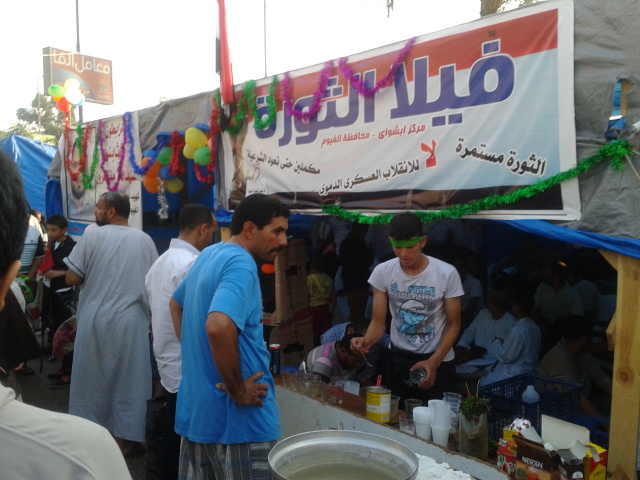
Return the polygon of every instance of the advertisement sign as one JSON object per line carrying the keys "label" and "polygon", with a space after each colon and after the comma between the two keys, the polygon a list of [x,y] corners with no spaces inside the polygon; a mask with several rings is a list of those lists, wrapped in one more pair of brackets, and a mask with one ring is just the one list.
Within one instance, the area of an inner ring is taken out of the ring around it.
{"label": "advertisement sign", "polygon": [[112,68],[112,61],[89,56],[79,53],[70,52],[47,46],[43,51],[44,80],[45,88],[56,83],[63,86],[67,79],[74,78],[80,82],[80,90],[85,96],[85,101],[99,104],[110,105],[114,104],[113,93]]}
{"label": "advertisement sign", "polygon": [[125,117],[115,117],[102,121],[83,124],[81,130],[68,129],[60,139],[58,147],[63,160],[61,179],[65,217],[69,220],[69,233],[74,236],[80,236],[87,225],[95,222],[94,210],[100,195],[109,191],[119,191],[129,196],[131,208],[128,224],[142,230],[142,217],[141,182],[132,170],[129,160],[132,154],[136,162],[140,163],[141,153],[139,145],[138,122],[137,115],[134,111],[131,115],[131,124],[128,129],[134,141],[132,146],[126,132]]}
{"label": "advertisement sign", "polygon": [[[339,205],[348,210],[376,213],[403,210],[438,210],[512,192],[552,177],[576,165],[573,93],[573,2],[555,0],[485,18],[436,33],[418,37],[409,49],[405,41],[348,57],[347,65],[370,89],[388,74],[404,47],[409,51],[395,72],[392,84],[368,99],[347,78],[336,60],[329,76],[320,111],[309,122],[287,113],[285,100],[290,97],[294,109],[303,112],[313,105],[323,66],[315,66],[292,72],[287,83],[280,74],[276,96],[277,114],[274,124],[263,130],[256,130],[252,116],[238,135],[223,134],[222,199],[231,210],[246,193],[261,192],[278,195],[299,212],[312,213],[321,211],[322,206]],[[479,216],[497,218],[577,219],[580,211],[577,181],[571,180],[526,200],[498,210],[480,212]],[[258,116],[263,120],[268,116],[269,77],[256,83],[255,96]],[[242,98],[242,88],[237,88],[236,99]]]}

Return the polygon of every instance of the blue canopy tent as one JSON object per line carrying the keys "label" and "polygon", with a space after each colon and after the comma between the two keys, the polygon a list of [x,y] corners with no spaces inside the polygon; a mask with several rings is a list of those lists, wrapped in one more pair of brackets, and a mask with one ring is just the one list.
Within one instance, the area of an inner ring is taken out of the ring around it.
{"label": "blue canopy tent", "polygon": [[541,220],[520,220],[507,222],[499,221],[496,223],[503,223],[519,229],[528,233],[553,239],[562,242],[571,243],[585,247],[609,251],[625,255],[634,258],[640,259],[640,241],[635,239],[621,238],[603,235],[596,233],[569,229]]}
{"label": "blue canopy tent", "polygon": [[4,152],[14,159],[18,165],[23,180],[25,192],[30,207],[44,213],[46,211],[45,206],[45,186],[47,182],[47,174],[51,163],[57,149],[49,145],[13,134],[0,140],[0,150]]}

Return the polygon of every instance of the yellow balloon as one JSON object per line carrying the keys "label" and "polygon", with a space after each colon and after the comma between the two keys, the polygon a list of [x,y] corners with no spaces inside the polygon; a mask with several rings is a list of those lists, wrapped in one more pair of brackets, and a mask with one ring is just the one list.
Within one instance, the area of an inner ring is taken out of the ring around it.
{"label": "yellow balloon", "polygon": [[193,148],[194,150],[198,148],[206,145],[208,140],[207,136],[199,129],[194,127],[190,127],[192,128],[187,129],[185,133],[185,138],[186,144]]}
{"label": "yellow balloon", "polygon": [[183,189],[184,185],[181,179],[176,179],[165,181],[165,189],[171,193],[178,193]]}
{"label": "yellow balloon", "polygon": [[185,145],[183,149],[183,154],[185,158],[190,159],[194,159],[195,151],[196,149],[189,145],[190,144],[185,144]]}
{"label": "yellow balloon", "polygon": [[73,78],[67,78],[64,84],[65,92],[66,93],[70,91],[77,90],[80,88],[80,83],[77,79]]}

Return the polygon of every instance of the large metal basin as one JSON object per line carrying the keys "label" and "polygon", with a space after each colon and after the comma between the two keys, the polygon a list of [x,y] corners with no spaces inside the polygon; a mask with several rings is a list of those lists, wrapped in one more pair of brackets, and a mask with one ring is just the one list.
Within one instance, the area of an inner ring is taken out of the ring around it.
{"label": "large metal basin", "polygon": [[407,447],[393,440],[377,435],[356,431],[324,430],[297,434],[282,440],[273,448],[268,457],[273,477],[278,480],[337,480],[365,479],[370,480],[414,480],[418,474],[419,461],[417,455]]}

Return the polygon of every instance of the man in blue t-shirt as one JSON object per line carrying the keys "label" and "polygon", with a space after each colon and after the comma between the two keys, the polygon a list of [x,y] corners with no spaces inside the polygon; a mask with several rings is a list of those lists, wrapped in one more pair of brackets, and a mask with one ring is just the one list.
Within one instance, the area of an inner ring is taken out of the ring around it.
{"label": "man in blue t-shirt", "polygon": [[270,478],[267,455],[280,436],[280,424],[275,398],[274,382],[269,370],[269,353],[263,340],[262,307],[256,260],[271,263],[287,245],[288,209],[273,197],[254,193],[238,203],[233,215],[230,240],[207,248],[199,256],[186,277],[176,290],[169,304],[176,332],[181,341],[182,359],[182,378],[178,393],[175,429],[182,438],[179,478],[216,478],[220,479],[253,478]]}

